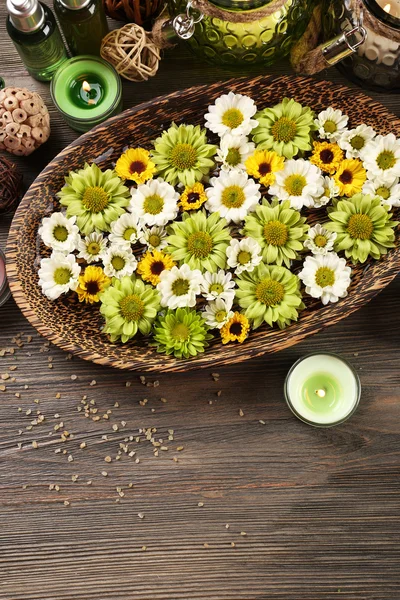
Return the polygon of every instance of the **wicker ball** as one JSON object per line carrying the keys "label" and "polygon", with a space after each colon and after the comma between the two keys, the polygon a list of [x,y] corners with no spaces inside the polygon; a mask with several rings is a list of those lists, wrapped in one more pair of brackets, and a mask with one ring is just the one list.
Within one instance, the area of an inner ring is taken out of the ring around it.
{"label": "wicker ball", "polygon": [[164,0],[103,0],[103,4],[106,14],[112,18],[120,21],[124,21],[137,24],[142,26],[146,26],[150,24],[152,19],[158,15],[164,4]]}
{"label": "wicker ball", "polygon": [[20,156],[26,156],[30,154],[48,139],[50,134],[50,119],[48,111],[40,95],[24,88],[8,87],[0,91],[0,150],[5,150],[12,154]]}
{"label": "wicker ball", "polygon": [[20,199],[22,187],[22,175],[18,170],[15,164],[5,158],[0,156],[0,215],[11,211],[15,209]]}

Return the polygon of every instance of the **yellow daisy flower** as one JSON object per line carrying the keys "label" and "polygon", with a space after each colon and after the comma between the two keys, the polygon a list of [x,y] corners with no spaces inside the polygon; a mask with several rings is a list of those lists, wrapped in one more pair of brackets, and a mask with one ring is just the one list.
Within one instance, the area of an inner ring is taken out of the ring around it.
{"label": "yellow daisy flower", "polygon": [[233,341],[238,341],[239,343],[243,343],[247,337],[250,327],[249,321],[246,316],[236,311],[233,316],[220,330],[223,345]]}
{"label": "yellow daisy flower", "polygon": [[202,184],[198,182],[191,186],[186,186],[183,193],[181,195],[179,204],[181,208],[185,211],[194,210],[199,208],[206,202],[207,198],[204,188]]}
{"label": "yellow daisy flower", "polygon": [[147,180],[152,179],[156,171],[156,167],[150,158],[149,151],[141,148],[131,148],[121,155],[116,164],[115,171],[120,178],[127,180],[131,180],[139,184],[144,184]]}
{"label": "yellow daisy flower", "polygon": [[143,280],[149,282],[155,286],[160,282],[160,274],[165,270],[169,270],[176,265],[171,256],[155,249],[153,252],[147,252],[143,258],[139,263],[137,269],[137,273],[141,276]]}
{"label": "yellow daisy flower", "polygon": [[80,302],[84,302],[92,304],[100,301],[99,294],[109,286],[111,282],[111,279],[105,275],[101,267],[91,266],[87,266],[83,274],[79,276],[79,283],[76,290]]}
{"label": "yellow daisy flower", "polygon": [[284,165],[284,157],[279,156],[275,151],[260,150],[256,150],[253,155],[248,158],[245,162],[247,173],[251,176],[257,179],[265,186],[271,186],[275,181],[275,172],[282,170]]}
{"label": "yellow daisy flower", "polygon": [[362,191],[362,188],[366,180],[366,172],[361,161],[357,159],[346,159],[341,162],[337,171],[334,176],[334,180],[339,188],[339,195],[350,197]]}
{"label": "yellow daisy flower", "polygon": [[335,143],[323,142],[316,141],[313,143],[314,149],[309,161],[318,167],[324,172],[332,174],[337,170],[344,157],[344,154],[341,148]]}

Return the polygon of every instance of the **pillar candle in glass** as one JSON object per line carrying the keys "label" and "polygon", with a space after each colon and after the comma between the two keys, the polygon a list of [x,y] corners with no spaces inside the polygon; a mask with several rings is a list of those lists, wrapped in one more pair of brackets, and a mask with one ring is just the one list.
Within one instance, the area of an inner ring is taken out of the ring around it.
{"label": "pillar candle in glass", "polygon": [[5,258],[4,254],[0,248],[0,307],[7,301],[11,294],[10,289],[9,291],[8,283],[6,275],[6,266]]}
{"label": "pillar candle in glass", "polygon": [[85,132],[110,117],[120,112],[122,108],[122,87],[119,75],[109,63],[97,57],[86,55],[69,59],[56,73],[51,83],[51,96],[56,107],[70,126],[77,131]]}
{"label": "pillar candle in glass", "polygon": [[357,374],[348,362],[336,355],[327,353],[321,354],[316,353],[301,358],[293,365],[288,374],[285,383],[285,395],[287,403],[292,412],[301,420],[306,423],[318,427],[330,427],[345,422],[355,411],[359,402],[361,391],[361,385]]}

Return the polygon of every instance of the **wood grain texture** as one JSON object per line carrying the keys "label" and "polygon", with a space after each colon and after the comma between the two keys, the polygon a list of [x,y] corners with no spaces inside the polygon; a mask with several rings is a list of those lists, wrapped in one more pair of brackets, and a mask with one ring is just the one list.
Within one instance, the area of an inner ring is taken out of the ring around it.
{"label": "wood grain texture", "polygon": [[[210,370],[178,374],[162,374],[159,388],[142,387],[138,376],[76,359],[68,361],[64,352],[52,345],[48,350],[11,299],[0,311],[0,347],[16,347],[15,354],[0,357],[0,371],[17,377],[0,396],[0,600],[341,600],[395,600],[400,597],[400,456],[399,309],[400,277],[374,300],[342,322],[278,354],[219,369],[220,382],[213,382]],[[360,408],[351,421],[333,430],[315,430],[296,420],[286,408],[282,394],[284,377],[293,362],[302,355],[317,350],[338,352],[350,360],[359,373],[363,389]],[[19,160],[28,186],[43,167],[64,147],[76,138],[50,107],[48,86],[32,81],[24,71],[4,31],[4,3],[0,3],[0,50],[2,74],[11,84],[25,85],[42,93],[51,109],[54,130],[49,143],[29,159]],[[167,55],[156,78],[147,84],[125,84],[125,107],[180,88],[229,78],[229,74],[191,59],[183,49]],[[129,456],[107,465],[105,455],[116,455],[120,438],[153,425],[163,437],[168,429],[174,429],[175,445],[155,459],[151,445],[138,444],[139,465]],[[92,422],[76,410],[83,395],[95,400],[102,414],[112,409],[111,421]],[[372,94],[400,116],[400,97]],[[27,431],[32,417],[25,414],[28,409],[46,414],[46,423]],[[75,437],[62,444],[53,428],[60,420]],[[0,245],[4,248],[10,217],[0,217]],[[335,70],[321,76],[338,83],[347,83]],[[112,431],[112,424],[125,420],[127,434]],[[21,331],[25,346],[19,348],[10,340]],[[53,452],[58,447],[69,450],[75,461]],[[288,74],[288,66],[274,66],[274,74]],[[118,505],[116,487],[122,486],[126,493]],[[60,492],[48,490],[49,484],[59,484]],[[31,441],[38,440],[39,449],[31,448]],[[48,357],[53,358],[53,369],[48,369]],[[170,453],[182,444],[184,451]],[[88,449],[78,449],[84,439]],[[145,407],[137,402],[148,397]]]}

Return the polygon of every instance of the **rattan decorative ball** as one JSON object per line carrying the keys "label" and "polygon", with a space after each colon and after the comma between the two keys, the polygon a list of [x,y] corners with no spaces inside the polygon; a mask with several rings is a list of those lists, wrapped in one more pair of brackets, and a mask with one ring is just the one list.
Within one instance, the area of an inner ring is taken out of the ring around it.
{"label": "rattan decorative ball", "polygon": [[0,150],[5,150],[10,153],[19,156],[26,156],[30,154],[47,140],[50,134],[50,118],[47,108],[39,94],[30,91],[25,88],[7,87],[0,91]]}
{"label": "rattan decorative ball", "polygon": [[0,214],[5,214],[15,209],[19,202],[21,196],[22,184],[22,175],[18,170],[15,164],[4,157],[0,156]]}
{"label": "rattan decorative ball", "polygon": [[155,18],[159,13],[164,5],[164,0],[103,0],[103,4],[106,14],[112,18],[120,21],[124,21],[141,25],[150,25],[152,18]]}

